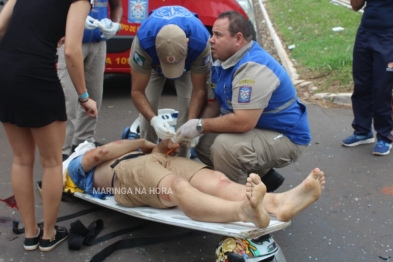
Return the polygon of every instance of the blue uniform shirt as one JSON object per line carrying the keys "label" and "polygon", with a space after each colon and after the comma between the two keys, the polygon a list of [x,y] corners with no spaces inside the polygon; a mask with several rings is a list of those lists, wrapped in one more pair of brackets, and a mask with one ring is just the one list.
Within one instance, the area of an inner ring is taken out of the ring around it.
{"label": "blue uniform shirt", "polygon": [[363,14],[361,23],[360,28],[364,29],[371,32],[385,32],[383,33],[393,32],[393,0],[367,0],[365,9]]}
{"label": "blue uniform shirt", "polygon": [[[233,113],[233,105],[234,103],[247,105],[241,108],[247,109],[264,108],[255,128],[273,130],[281,133],[287,136],[293,143],[301,145],[308,145],[311,139],[306,107],[299,101],[296,94],[296,90],[284,68],[269,54],[256,43],[253,40],[248,46],[241,49],[246,53],[237,61],[233,61],[233,66],[229,66],[224,68],[218,63],[214,63],[212,70],[212,84],[215,85],[214,94],[221,107],[221,115]],[[253,64],[261,68],[266,68],[265,72],[269,72],[265,78],[274,79],[278,86],[275,88],[271,88],[272,92],[263,90],[256,90],[264,87],[253,80],[255,73],[250,73],[248,78],[241,80],[245,83],[239,87],[237,101],[233,101],[233,89],[234,81],[238,69],[248,63]],[[257,93],[262,94],[261,97],[267,97],[271,96],[266,107],[263,107],[251,100],[253,93]]]}
{"label": "blue uniform shirt", "polygon": [[[90,11],[89,16],[100,21],[101,19],[108,18],[108,0],[97,0],[97,3],[94,8]],[[106,39],[102,37],[101,38],[102,33],[99,28],[98,28],[90,30],[86,29],[85,28],[82,42],[85,43],[90,43],[94,42],[105,41]]]}

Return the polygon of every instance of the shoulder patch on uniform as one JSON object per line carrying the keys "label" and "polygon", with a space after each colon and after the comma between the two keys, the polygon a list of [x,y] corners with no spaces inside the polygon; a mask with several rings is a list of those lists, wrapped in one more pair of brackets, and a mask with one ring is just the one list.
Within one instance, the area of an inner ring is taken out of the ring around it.
{"label": "shoulder patch on uniform", "polygon": [[134,62],[140,66],[143,66],[144,64],[145,58],[136,52],[134,52],[133,59]]}
{"label": "shoulder patch on uniform", "polygon": [[248,79],[243,79],[239,81],[238,84],[241,84],[239,85],[244,84],[253,84],[256,82],[254,80]]}
{"label": "shoulder patch on uniform", "polygon": [[251,99],[252,87],[250,86],[242,86],[239,88],[238,103],[249,103]]}
{"label": "shoulder patch on uniform", "polygon": [[210,53],[204,57],[203,60],[203,64],[204,66],[210,64],[210,58],[211,54]]}

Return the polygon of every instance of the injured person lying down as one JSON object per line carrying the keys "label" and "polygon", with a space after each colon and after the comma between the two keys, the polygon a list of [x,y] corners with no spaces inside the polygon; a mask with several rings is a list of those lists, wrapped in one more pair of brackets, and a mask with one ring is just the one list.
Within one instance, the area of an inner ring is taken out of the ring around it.
{"label": "injured person lying down", "polygon": [[135,140],[118,140],[87,151],[73,158],[64,169],[76,187],[89,194],[114,194],[115,201],[121,205],[131,207],[150,206],[156,208],[169,208],[177,206],[188,216],[192,219],[207,222],[233,222],[237,221],[250,222],[260,228],[268,227],[270,220],[269,214],[273,214],[279,221],[288,221],[298,213],[316,201],[320,196],[325,184],[325,177],[323,172],[316,167],[297,187],[282,193],[267,193],[266,188],[257,174],[250,174],[245,185],[238,184],[228,179],[223,173],[216,171],[201,163],[181,157],[167,155],[168,151],[179,149],[180,145],[168,140],[163,141],[158,145],[142,139]]}

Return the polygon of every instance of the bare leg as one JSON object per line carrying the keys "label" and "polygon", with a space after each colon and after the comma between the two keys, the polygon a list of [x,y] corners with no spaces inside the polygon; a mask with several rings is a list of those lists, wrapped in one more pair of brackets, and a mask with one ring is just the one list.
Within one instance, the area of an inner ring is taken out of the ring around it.
{"label": "bare leg", "polygon": [[49,239],[55,236],[56,232],[54,228],[57,219],[61,198],[61,194],[63,186],[62,165],[62,147],[65,137],[65,126],[66,122],[61,122],[57,121],[41,128],[32,128],[31,130],[35,141],[39,150],[40,159],[43,169],[42,190],[44,226],[43,235],[43,239]]}
{"label": "bare leg", "polygon": [[35,216],[35,210],[33,182],[33,170],[35,155],[35,144],[30,129],[26,128],[21,128],[9,123],[2,123],[13,151],[13,161],[11,173],[11,181],[14,194],[23,223],[25,227],[25,237],[30,238],[34,237],[38,234],[38,229]]}
{"label": "bare leg", "polygon": [[[324,173],[317,168],[316,167],[302,183],[292,190],[282,193],[267,193],[263,198],[263,206],[267,212],[275,215],[280,221],[287,221],[317,200],[320,196],[325,183]],[[194,175],[190,182],[192,186],[193,186],[202,192],[228,200],[239,201],[244,200],[246,196],[245,191],[245,186],[231,181],[223,173],[209,169],[202,169]]]}
{"label": "bare leg", "polygon": [[190,182],[193,187],[204,193],[224,199],[234,201],[243,201],[246,197],[246,189],[244,185],[239,184],[232,181],[221,172],[206,168],[204,168],[197,172],[192,178]]}
{"label": "bare leg", "polygon": [[303,182],[296,187],[288,191],[281,193],[267,193],[263,200],[263,205],[265,209],[268,213],[274,214],[280,221],[288,221],[301,211],[303,210],[317,200],[320,196],[325,184],[325,179],[324,174],[319,168],[315,168]]}
{"label": "bare leg", "polygon": [[160,181],[158,187],[162,189],[162,192],[171,192],[167,194],[160,194],[159,199],[164,205],[169,207],[174,206],[179,206],[187,216],[195,220],[210,222],[228,222],[241,221],[254,223],[258,227],[267,227],[269,224],[269,217],[263,208],[261,203],[266,192],[266,188],[262,183],[254,182],[249,188],[250,193],[248,198],[241,201],[230,201],[206,194],[196,189],[187,180],[175,175],[169,175]]}

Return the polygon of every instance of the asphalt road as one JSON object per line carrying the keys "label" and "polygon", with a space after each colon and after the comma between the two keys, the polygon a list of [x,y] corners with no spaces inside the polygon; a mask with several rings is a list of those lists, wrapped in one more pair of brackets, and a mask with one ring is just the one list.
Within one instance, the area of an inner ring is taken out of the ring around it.
{"label": "asphalt road", "polygon": [[[274,238],[281,247],[288,262],[321,261],[331,262],[352,261],[382,261],[379,256],[385,257],[393,255],[393,188],[392,155],[378,157],[371,155],[373,145],[365,145],[354,148],[345,148],[341,146],[341,140],[352,133],[351,122],[353,113],[348,109],[330,109],[308,104],[309,116],[313,139],[301,158],[296,163],[278,170],[287,178],[277,192],[287,190],[300,183],[314,167],[318,167],[325,171],[326,179],[326,188],[318,201],[293,219],[290,227],[272,234]],[[189,232],[185,229],[142,220],[105,209],[78,217],[86,226],[97,219],[103,219],[105,227],[100,236],[130,226],[145,224],[145,229],[115,238],[93,246],[84,246],[78,251],[69,251],[66,242],[47,254],[37,251],[27,252],[22,248],[24,236],[12,234],[11,221],[21,219],[18,212],[0,201],[0,262],[7,261],[88,261],[99,251],[120,239],[147,237],[167,237]],[[221,236],[207,233],[195,237],[163,242],[156,244],[117,251],[105,261],[131,260],[136,261],[214,261],[215,248]],[[129,79],[125,77],[106,80],[103,105],[100,113],[96,139],[102,143],[119,139],[124,128],[129,125],[138,115],[130,97]],[[10,183],[10,171],[12,160],[12,154],[3,129],[0,130],[0,200],[13,195]],[[60,216],[94,207],[94,205],[72,197],[61,203]],[[162,97],[160,108],[172,108],[176,106],[176,98],[173,90],[166,90]],[[35,200],[38,221],[42,220],[42,200],[37,192]],[[35,170],[34,180],[40,180],[41,168],[37,158]],[[75,219],[58,223],[68,227]]]}

